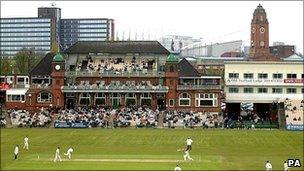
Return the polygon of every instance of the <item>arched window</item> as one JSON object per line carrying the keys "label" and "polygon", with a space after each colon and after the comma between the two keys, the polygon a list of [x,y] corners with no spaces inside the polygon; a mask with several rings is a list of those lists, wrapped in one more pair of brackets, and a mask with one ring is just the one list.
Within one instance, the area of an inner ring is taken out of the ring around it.
{"label": "arched window", "polygon": [[52,102],[52,94],[49,92],[40,92],[37,97],[37,102],[41,102],[39,103],[43,102],[41,103],[48,102]]}
{"label": "arched window", "polygon": [[187,93],[181,93],[179,96],[179,106],[190,106],[191,104],[191,98],[189,94]]}

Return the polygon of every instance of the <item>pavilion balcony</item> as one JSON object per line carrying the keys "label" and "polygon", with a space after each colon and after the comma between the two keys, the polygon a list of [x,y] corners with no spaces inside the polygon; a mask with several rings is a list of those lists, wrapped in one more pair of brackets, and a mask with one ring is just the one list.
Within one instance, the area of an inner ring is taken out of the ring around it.
{"label": "pavilion balcony", "polygon": [[76,86],[72,85],[74,86],[63,86],[62,88],[62,92],[66,93],[79,92],[95,92],[114,93],[157,93],[167,93],[169,89],[167,86],[124,86],[94,86],[92,85],[88,86],[80,85]]}
{"label": "pavilion balcony", "polygon": [[202,90],[200,89],[204,90],[209,89],[213,89],[220,90],[221,89],[221,85],[178,85],[177,90]]}
{"label": "pavilion balcony", "polygon": [[66,71],[65,76],[70,77],[164,77],[165,73],[162,71],[152,70],[134,71],[130,72],[126,71],[119,72],[121,71],[114,71],[110,70],[108,71],[102,71],[104,72],[98,71]]}
{"label": "pavilion balcony", "polygon": [[50,84],[31,84],[30,88],[33,89],[50,90],[52,88]]}

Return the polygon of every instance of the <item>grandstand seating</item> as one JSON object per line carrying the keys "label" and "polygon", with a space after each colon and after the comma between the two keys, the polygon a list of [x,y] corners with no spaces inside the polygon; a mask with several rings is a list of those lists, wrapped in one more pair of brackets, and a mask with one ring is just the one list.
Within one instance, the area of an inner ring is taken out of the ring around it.
{"label": "grandstand seating", "polygon": [[293,100],[287,99],[284,101],[284,105],[286,120],[286,125],[292,124],[293,125],[303,125],[304,111],[304,100]]}

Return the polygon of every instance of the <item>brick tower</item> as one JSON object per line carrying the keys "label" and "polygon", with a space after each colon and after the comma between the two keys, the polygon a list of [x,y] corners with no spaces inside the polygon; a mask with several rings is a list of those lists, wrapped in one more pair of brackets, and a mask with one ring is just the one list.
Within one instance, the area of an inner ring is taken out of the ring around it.
{"label": "brick tower", "polygon": [[177,101],[177,94],[178,76],[178,64],[179,60],[178,59],[175,55],[171,54],[167,57],[167,58],[165,66],[165,85],[169,87],[169,90],[166,96],[167,96],[166,98],[167,100],[166,105],[169,109],[173,109],[176,107]]}
{"label": "brick tower", "polygon": [[64,107],[64,96],[61,90],[61,87],[64,86],[65,70],[65,62],[63,56],[58,53],[53,57],[52,66],[52,74],[51,72],[52,80],[52,84],[53,102],[53,106],[56,107]]}
{"label": "brick tower", "polygon": [[253,17],[251,23],[251,41],[249,59],[254,60],[278,60],[270,53],[269,44],[269,25],[266,13],[264,8],[259,4],[255,10],[253,14]]}

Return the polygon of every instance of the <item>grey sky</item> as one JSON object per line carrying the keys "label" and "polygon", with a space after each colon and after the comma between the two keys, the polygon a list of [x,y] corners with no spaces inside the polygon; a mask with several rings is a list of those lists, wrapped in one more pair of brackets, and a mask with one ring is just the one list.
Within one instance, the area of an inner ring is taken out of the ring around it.
{"label": "grey sky", "polygon": [[[175,34],[190,36],[197,38],[202,37],[204,42],[209,43],[237,40],[244,40],[249,46],[250,34],[250,24],[253,12],[257,5],[261,3],[266,10],[269,23],[270,33],[270,45],[274,41],[281,41],[291,45],[296,45],[297,51],[303,53],[303,2],[297,1],[249,1],[241,2],[233,1],[229,2],[193,1],[189,2],[185,1],[168,1],[164,2],[158,1],[147,1],[143,2],[133,1],[122,2],[118,1],[111,2],[107,1],[56,1],[56,6],[62,8],[62,18],[114,18],[116,30],[121,40],[123,33],[125,38],[129,37],[129,32],[131,32],[131,38],[134,39],[136,31],[139,39],[143,37],[148,40],[149,34],[151,39],[159,38],[161,35]],[[37,17],[37,8],[42,6],[46,7],[51,5],[51,1],[1,1],[1,17]]]}

